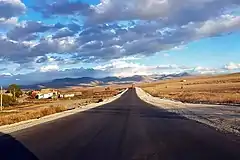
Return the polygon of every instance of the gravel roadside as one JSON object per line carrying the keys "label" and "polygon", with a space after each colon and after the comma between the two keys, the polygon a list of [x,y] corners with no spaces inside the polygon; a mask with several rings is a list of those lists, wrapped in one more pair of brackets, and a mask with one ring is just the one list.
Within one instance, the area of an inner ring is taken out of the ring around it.
{"label": "gravel roadside", "polygon": [[163,108],[171,112],[174,112],[179,114],[190,119],[206,124],[227,133],[233,133],[237,135],[240,135],[240,107],[238,106],[215,105],[195,104],[184,103],[177,101],[173,101],[165,99],[161,99],[157,97],[154,97],[144,91],[140,88],[136,88],[137,96],[138,94],[139,98],[146,102],[155,106]]}

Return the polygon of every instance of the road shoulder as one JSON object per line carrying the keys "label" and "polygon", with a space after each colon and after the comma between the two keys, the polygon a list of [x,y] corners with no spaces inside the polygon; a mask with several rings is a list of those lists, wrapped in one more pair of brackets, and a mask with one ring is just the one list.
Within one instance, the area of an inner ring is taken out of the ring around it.
{"label": "road shoulder", "polygon": [[239,136],[240,136],[240,115],[237,109],[240,109],[238,108],[234,108],[235,106],[212,105],[192,104],[179,102],[177,101],[173,101],[165,99],[161,99],[157,97],[154,97],[144,91],[140,88],[136,88],[136,92],[139,98],[144,101],[157,107],[163,108],[171,112],[173,112],[181,115],[189,119],[190,119],[206,124],[219,130],[226,133],[233,133]]}

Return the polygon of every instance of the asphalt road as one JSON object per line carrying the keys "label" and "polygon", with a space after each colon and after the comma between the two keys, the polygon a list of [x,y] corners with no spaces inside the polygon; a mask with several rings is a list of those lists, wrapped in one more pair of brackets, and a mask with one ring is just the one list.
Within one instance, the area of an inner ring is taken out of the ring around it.
{"label": "asphalt road", "polygon": [[170,113],[164,110],[142,102],[136,95],[135,90],[130,90],[119,99],[109,104],[48,123],[43,124],[8,135],[2,135],[0,138],[0,160],[14,159],[19,160],[37,159],[46,160],[59,160],[63,159],[70,160],[147,160],[205,160],[240,160],[240,142],[238,138],[233,135],[226,135],[217,131],[212,128],[205,125],[185,118],[174,113]]}

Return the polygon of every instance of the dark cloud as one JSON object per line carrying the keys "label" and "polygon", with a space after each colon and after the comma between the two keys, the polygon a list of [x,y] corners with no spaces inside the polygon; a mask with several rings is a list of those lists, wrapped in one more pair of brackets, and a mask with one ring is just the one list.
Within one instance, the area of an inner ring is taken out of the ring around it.
{"label": "dark cloud", "polygon": [[122,1],[117,0],[103,0],[100,4],[94,7],[94,14],[89,15],[88,22],[91,23],[101,23],[112,22],[122,20],[158,20],[167,26],[173,25],[177,25],[179,26],[188,24],[190,22],[202,22],[209,19],[219,16],[224,13],[227,9],[232,8],[239,7],[240,1],[238,0],[203,0],[199,1],[195,0],[182,0],[180,1],[174,0],[120,0]]}
{"label": "dark cloud", "polygon": [[56,1],[53,3],[52,1],[52,3],[48,1],[44,1],[37,6],[34,6],[33,9],[34,9],[38,12],[40,12],[46,17],[58,16],[63,15],[82,15],[86,16],[93,12],[89,4],[84,3],[80,1],[76,1],[60,0],[61,1]]}
{"label": "dark cloud", "polygon": [[7,35],[10,39],[15,40],[31,40],[35,37],[37,33],[43,33],[49,30],[54,29],[58,29],[62,27],[60,24],[52,25],[46,25],[40,22],[30,21],[26,21],[17,26],[13,29],[8,32]]}
{"label": "dark cloud", "polygon": [[0,49],[1,47],[0,57],[2,57],[6,59],[9,59],[10,61],[23,62],[23,59],[29,57],[29,46],[22,43],[14,42],[9,40],[9,39],[2,37],[0,37]]}
{"label": "dark cloud", "polygon": [[63,54],[72,53],[76,51],[77,47],[75,43],[73,38],[69,37],[67,37],[59,39],[47,39],[39,40],[41,41],[35,43],[33,42],[23,42],[13,41],[7,38],[1,37],[0,35],[0,48],[2,48],[1,52],[0,53],[0,58],[4,58],[8,61],[12,61],[12,62],[20,64],[27,63],[34,61],[35,61],[36,57],[40,56],[44,56],[50,53],[54,53]]}
{"label": "dark cloud", "polygon": [[13,17],[17,17],[21,15],[25,12],[26,8],[24,4],[20,1],[22,0],[1,0],[0,3],[0,18],[3,18],[8,19]]}
{"label": "dark cloud", "polygon": [[47,61],[48,59],[48,57],[46,56],[45,56],[38,58],[36,61],[36,63],[43,63]]}
{"label": "dark cloud", "polygon": [[65,27],[66,26],[60,23],[56,23],[53,28],[60,29]]}
{"label": "dark cloud", "polygon": [[82,26],[73,22],[67,25],[67,27],[71,30],[75,32],[80,32],[82,30]]}

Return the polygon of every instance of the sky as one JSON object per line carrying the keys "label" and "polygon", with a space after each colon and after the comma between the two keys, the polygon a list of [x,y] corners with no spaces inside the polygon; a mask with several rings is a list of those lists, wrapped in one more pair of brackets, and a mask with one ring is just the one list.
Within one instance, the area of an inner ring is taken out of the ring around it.
{"label": "sky", "polygon": [[191,74],[211,74],[232,73],[240,71],[240,0],[125,0],[5,0],[0,0],[0,85],[7,85],[11,83],[28,84],[50,81],[54,79],[69,77],[92,77],[99,78],[109,76],[119,76],[123,77],[137,75],[167,74],[176,73],[187,72]]}

